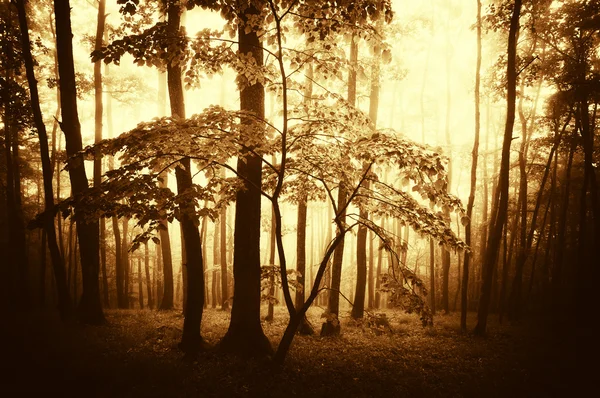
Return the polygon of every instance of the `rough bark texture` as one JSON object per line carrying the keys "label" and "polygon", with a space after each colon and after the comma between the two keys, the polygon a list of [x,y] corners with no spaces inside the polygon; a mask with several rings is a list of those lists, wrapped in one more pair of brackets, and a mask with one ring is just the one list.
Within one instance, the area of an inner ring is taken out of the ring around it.
{"label": "rough bark texture", "polygon": [[[70,0],[54,0],[58,63],[58,68],[60,80],[62,121],[60,124],[65,136],[67,154],[71,159],[68,164],[72,193],[76,199],[88,190],[88,184],[83,157],[77,154],[82,148],[81,128],[77,110],[77,96],[73,58],[72,35],[70,15]],[[83,216],[81,207],[76,203],[75,208],[75,214],[79,239],[82,270],[83,292],[78,308],[78,318],[84,322],[95,324],[104,323],[104,318],[100,298],[98,281],[99,271],[99,231],[98,222],[86,220]]]}
{"label": "rough bark texture", "polygon": [[516,60],[517,40],[522,0],[515,0],[509,32],[507,55],[507,115],[502,150],[502,154],[498,185],[499,199],[493,209],[492,220],[489,227],[489,241],[486,249],[483,267],[483,280],[478,312],[478,321],[474,331],[476,335],[484,335],[486,331],[488,313],[490,304],[493,275],[497,260],[500,243],[507,216],[509,179],[510,151],[516,109],[516,83],[517,79]]}
{"label": "rough bark texture", "polygon": [[[272,348],[262,329],[260,321],[261,273],[260,260],[260,232],[262,161],[260,157],[248,152],[240,157],[237,164],[237,173],[245,179],[245,189],[237,193],[236,197],[233,272],[235,281],[230,326],[220,345],[220,350],[246,356],[264,356],[272,353]],[[265,119],[263,84],[256,83],[252,85],[244,85],[240,93],[240,109],[252,112],[258,117]],[[259,66],[263,65],[263,54],[260,41],[255,31],[246,32],[243,24],[238,28],[239,44],[239,52],[243,54],[251,54]],[[250,6],[242,17],[244,21],[251,15],[258,11]]]}

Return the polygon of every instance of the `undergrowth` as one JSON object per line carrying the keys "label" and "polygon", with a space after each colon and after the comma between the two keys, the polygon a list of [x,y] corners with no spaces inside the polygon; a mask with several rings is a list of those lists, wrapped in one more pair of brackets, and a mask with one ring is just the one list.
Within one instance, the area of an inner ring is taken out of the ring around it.
{"label": "undergrowth", "polygon": [[[444,397],[568,396],[572,394],[570,371],[575,360],[570,340],[533,324],[509,325],[490,322],[488,337],[482,339],[460,332],[458,314],[436,316],[434,326],[423,328],[418,317],[393,310],[380,310],[358,321],[342,315],[342,335],[337,338],[322,338],[318,336],[296,336],[283,371],[275,372],[267,360],[246,360],[222,354],[215,349],[203,352],[194,363],[185,362],[177,348],[184,319],[179,311],[107,310],[108,324],[98,327],[60,323],[56,317],[46,314],[27,315],[13,320],[0,334],[7,348],[1,360],[0,397],[5,392],[24,395],[39,392],[69,395],[108,397],[122,396],[167,397],[181,396],[224,397],[249,396],[279,397],[283,396],[316,397],[326,396],[371,397],[421,396]],[[205,309],[202,327],[203,338],[215,348],[229,325],[229,313],[215,309]],[[264,331],[275,348],[287,324],[285,308],[277,308],[273,322],[263,322]],[[306,314],[317,332],[320,328],[322,311],[316,307]]]}

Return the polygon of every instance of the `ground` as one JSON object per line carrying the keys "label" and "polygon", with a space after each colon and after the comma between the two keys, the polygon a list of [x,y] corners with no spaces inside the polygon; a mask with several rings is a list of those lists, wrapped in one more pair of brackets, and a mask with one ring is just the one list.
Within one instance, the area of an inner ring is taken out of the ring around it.
{"label": "ground", "polygon": [[[62,324],[55,315],[42,313],[19,316],[0,326],[0,397],[29,396],[46,392],[46,396],[115,397],[294,397],[565,397],[574,395],[572,376],[575,362],[574,343],[563,331],[564,326],[544,322],[500,325],[492,315],[487,338],[459,333],[459,314],[436,316],[434,327],[422,328],[418,317],[391,310],[385,310],[391,328],[372,329],[347,317],[342,318],[342,335],[336,339],[311,336],[297,336],[282,371],[275,371],[267,360],[245,360],[211,351],[202,353],[194,363],[183,361],[177,346],[183,322],[180,312],[108,310],[106,316],[108,323],[103,326],[87,326],[75,323]],[[230,313],[207,308],[203,322],[203,337],[214,347],[227,330]],[[284,331],[286,320],[285,309],[279,308],[273,322],[262,324],[274,347]],[[310,310],[309,319],[320,328],[320,308]],[[475,318],[469,318],[470,325],[474,326]]]}

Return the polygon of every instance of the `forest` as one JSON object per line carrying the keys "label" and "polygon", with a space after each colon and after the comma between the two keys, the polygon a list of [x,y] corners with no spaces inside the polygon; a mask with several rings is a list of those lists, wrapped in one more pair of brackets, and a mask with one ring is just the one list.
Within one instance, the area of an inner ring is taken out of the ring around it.
{"label": "forest", "polygon": [[327,396],[376,397],[413,396],[569,396],[588,392],[593,378],[594,281],[600,264],[599,131],[596,126],[600,96],[600,0],[592,0],[56,0],[0,0],[0,340],[0,391],[20,396],[46,392],[90,396]]}

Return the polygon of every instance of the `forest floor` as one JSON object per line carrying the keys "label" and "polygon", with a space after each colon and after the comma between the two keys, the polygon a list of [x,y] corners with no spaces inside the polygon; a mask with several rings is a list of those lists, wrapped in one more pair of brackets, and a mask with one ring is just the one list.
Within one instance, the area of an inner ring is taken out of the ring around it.
{"label": "forest floor", "polygon": [[[193,362],[184,361],[177,347],[184,321],[179,311],[165,312],[128,310],[106,310],[107,325],[101,326],[86,326],[74,322],[63,324],[54,315],[41,313],[18,317],[0,325],[0,397],[38,396],[121,397],[290,397],[541,397],[574,397],[575,342],[564,333],[563,326],[544,323],[498,324],[496,315],[491,317],[486,338],[460,333],[458,314],[436,316],[434,327],[422,328],[419,317],[385,309],[392,331],[374,330],[347,317],[342,319],[342,335],[334,339],[314,336],[297,336],[282,371],[275,372],[266,360],[246,360],[210,351],[203,353]],[[205,340],[215,347],[227,329],[230,313],[210,308],[205,310],[202,328]],[[275,348],[287,322],[284,308],[277,308],[275,321],[262,323],[265,332]],[[309,319],[319,329],[321,309],[315,308],[309,314]],[[474,314],[470,314],[469,325],[475,326]]]}

